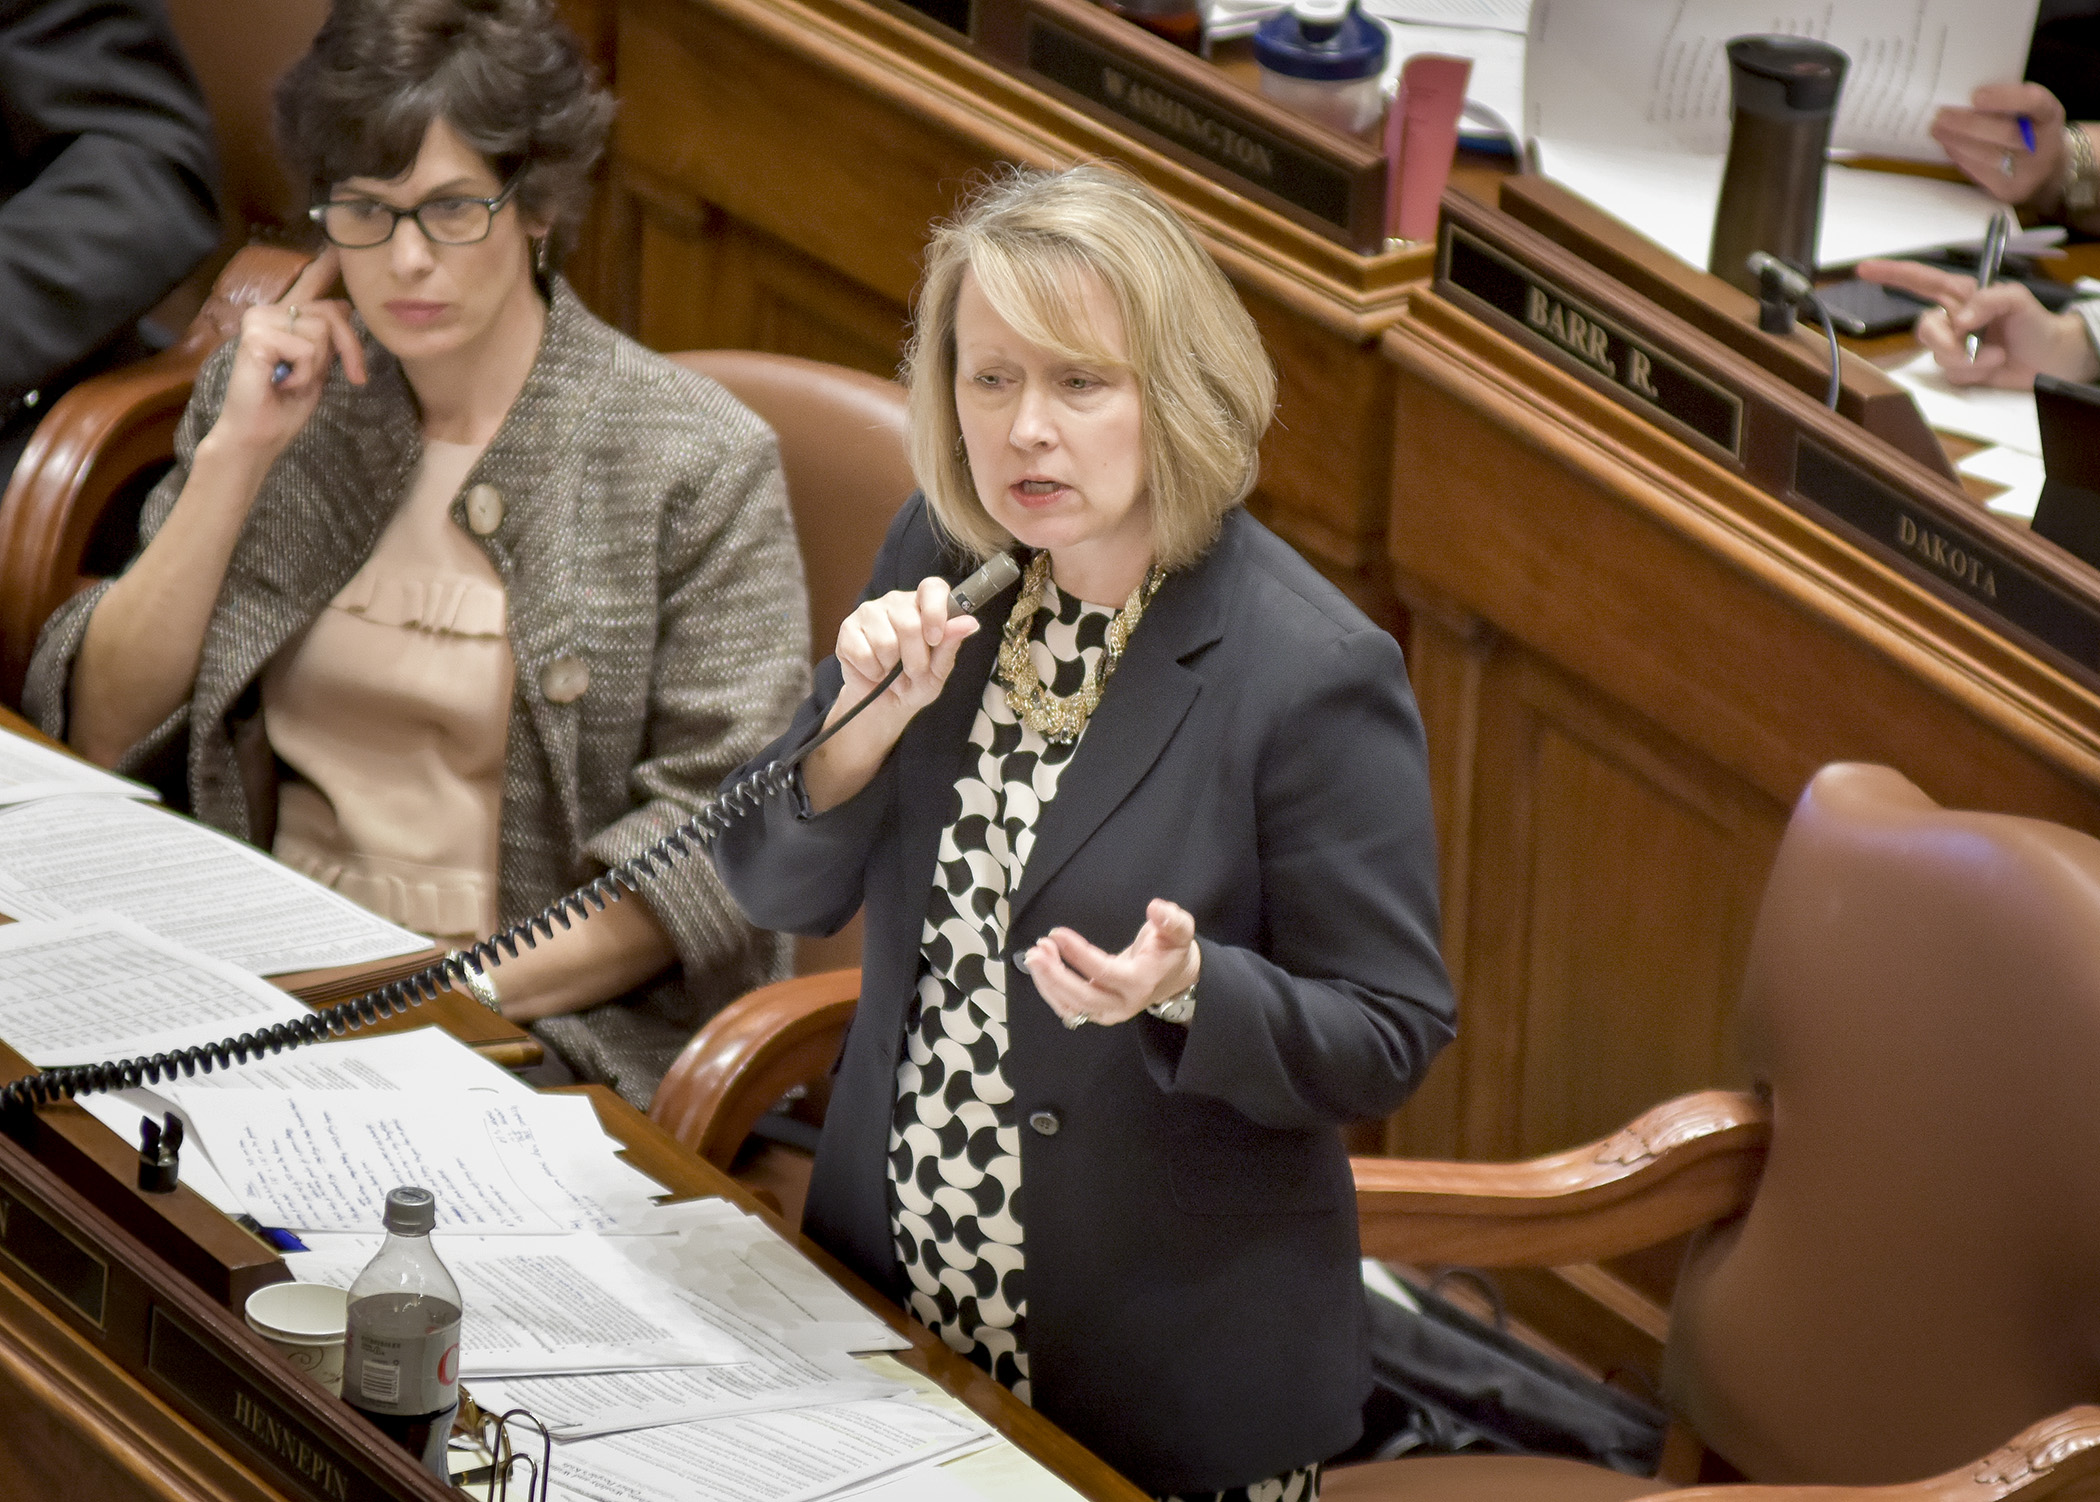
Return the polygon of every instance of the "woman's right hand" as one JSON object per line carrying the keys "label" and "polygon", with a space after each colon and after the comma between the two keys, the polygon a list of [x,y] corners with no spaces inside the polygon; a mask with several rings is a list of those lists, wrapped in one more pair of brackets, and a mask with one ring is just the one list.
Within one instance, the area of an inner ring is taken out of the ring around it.
{"label": "woman's right hand", "polygon": [[[1939,304],[1919,315],[1915,335],[1932,352],[1949,384],[2031,389],[2038,372],[2073,380],[2091,380],[2100,374],[2100,357],[2096,357],[2083,320],[2073,313],[2051,314],[2019,283],[1997,283],[1979,290],[1974,279],[1913,262],[1871,259],[1856,267],[1860,277]],[[1966,351],[1966,338],[1979,335],[1979,346],[1973,360]]]}
{"label": "woman's right hand", "polygon": [[835,651],[844,682],[825,723],[834,724],[870,694],[897,665],[903,665],[897,680],[832,740],[815,752],[803,766],[804,786],[813,809],[819,812],[851,798],[866,786],[913,717],[939,697],[952,671],[962,642],[978,631],[979,623],[969,615],[949,617],[949,584],[938,577],[929,577],[914,592],[894,591],[860,605],[841,625]]}
{"label": "woman's right hand", "polygon": [[[362,385],[367,377],[362,347],[351,324],[349,304],[324,297],[339,275],[339,254],[332,245],[307,265],[280,302],[251,307],[244,312],[225,401],[207,441],[268,463],[294,439],[316,410],[334,359],[339,357],[351,382]],[[281,383],[272,378],[281,362],[291,368]]]}

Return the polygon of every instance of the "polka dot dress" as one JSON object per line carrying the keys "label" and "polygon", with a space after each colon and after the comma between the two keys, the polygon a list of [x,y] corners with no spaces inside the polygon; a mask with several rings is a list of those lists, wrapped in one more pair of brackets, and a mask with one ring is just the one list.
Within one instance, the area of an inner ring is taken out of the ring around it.
{"label": "polka dot dress", "polygon": [[[955,783],[922,938],[920,981],[909,1011],[889,1144],[893,1237],[911,1287],[907,1302],[913,1314],[1023,1399],[1029,1399],[1019,1125],[1004,1065],[1008,1042],[1005,953],[1009,895],[1017,887],[1034,841],[1035,827],[1078,743],[1052,744],[1017,720],[995,675],[988,681],[969,736],[967,764]],[[1075,694],[1102,656],[1113,610],[1062,596],[1051,583],[1031,625],[1030,650],[1039,676],[1055,694]]]}
{"label": "polka dot dress", "polygon": [[[1018,887],[1034,842],[1036,825],[1079,743],[1053,744],[1017,720],[995,675],[988,681],[970,732],[966,765],[954,786],[922,936],[920,979],[908,1012],[889,1141],[891,1227],[913,1315],[1024,1400],[1030,1400],[1019,1122],[1005,1068],[1008,1036],[1005,953],[1010,895]],[[1114,610],[1063,596],[1049,583],[1030,629],[1030,652],[1043,683],[1061,697],[1076,693],[1100,662]],[[1200,1502],[1318,1502],[1317,1471],[1309,1469],[1252,1486],[1201,1496]]]}

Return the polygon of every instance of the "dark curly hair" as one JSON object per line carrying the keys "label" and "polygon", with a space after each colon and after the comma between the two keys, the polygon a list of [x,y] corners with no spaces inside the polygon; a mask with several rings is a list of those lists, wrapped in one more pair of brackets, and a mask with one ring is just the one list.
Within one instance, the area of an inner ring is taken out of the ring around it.
{"label": "dark curly hair", "polygon": [[523,169],[516,200],[523,212],[549,222],[548,264],[557,265],[573,244],[590,193],[589,175],[604,145],[614,107],[551,0],[335,0],[309,52],[286,73],[275,89],[275,121],[280,148],[316,203],[352,176],[391,179],[410,170],[430,123],[441,118],[489,161],[502,182]]}

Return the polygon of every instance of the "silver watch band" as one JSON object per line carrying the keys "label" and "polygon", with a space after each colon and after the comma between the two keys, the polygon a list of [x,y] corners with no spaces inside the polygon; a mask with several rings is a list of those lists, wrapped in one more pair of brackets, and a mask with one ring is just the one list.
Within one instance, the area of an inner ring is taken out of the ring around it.
{"label": "silver watch band", "polygon": [[1150,1006],[1146,1010],[1152,1015],[1166,1022],[1185,1026],[1192,1020],[1196,1005],[1196,995],[1197,983],[1193,983],[1185,989]]}
{"label": "silver watch band", "polygon": [[502,1012],[500,997],[492,977],[484,970],[475,970],[470,964],[459,981],[457,988],[463,990],[487,1009],[500,1016]]}

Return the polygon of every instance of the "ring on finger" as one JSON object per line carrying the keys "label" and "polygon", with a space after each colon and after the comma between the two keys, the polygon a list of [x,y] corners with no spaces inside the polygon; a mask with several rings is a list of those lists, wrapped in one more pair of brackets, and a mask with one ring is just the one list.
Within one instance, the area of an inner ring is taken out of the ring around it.
{"label": "ring on finger", "polygon": [[287,307],[288,317],[287,330],[290,331],[295,329],[301,315],[301,311],[298,305],[288,303]]}
{"label": "ring on finger", "polygon": [[1076,1012],[1063,1017],[1063,1025],[1068,1031],[1077,1029],[1089,1023],[1093,1020],[1089,1014],[1082,1012]]}
{"label": "ring on finger", "polygon": [[2014,172],[2014,156],[2009,150],[2001,155],[1999,166],[2000,175],[2010,178]]}

